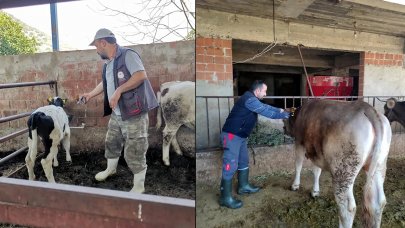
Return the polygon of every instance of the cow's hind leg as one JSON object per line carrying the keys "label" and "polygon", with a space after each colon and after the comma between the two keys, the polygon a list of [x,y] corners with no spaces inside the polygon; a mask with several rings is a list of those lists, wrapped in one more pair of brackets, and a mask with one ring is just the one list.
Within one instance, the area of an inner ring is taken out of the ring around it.
{"label": "cow's hind leg", "polygon": [[385,177],[385,167],[384,169],[376,171],[374,175],[367,175],[368,177],[366,183],[364,187],[363,218],[363,227],[380,227],[383,209],[384,209],[386,203],[386,199],[383,188],[383,185]]}
{"label": "cow's hind leg", "polygon": [[183,154],[181,150],[177,140],[177,136],[175,134],[172,140],[171,144],[173,147],[175,151],[178,155],[182,155]]}
{"label": "cow's hind leg", "polygon": [[48,182],[55,182],[54,176],[53,174],[52,161],[57,153],[58,151],[57,143],[56,141],[58,140],[53,140],[53,143],[50,149],[50,153],[47,155],[45,159],[41,159],[41,164],[48,180]]}
{"label": "cow's hind leg", "polygon": [[168,166],[170,165],[169,152],[170,147],[173,137],[175,137],[176,133],[180,126],[174,127],[176,128],[171,128],[169,129],[166,124],[166,126],[163,131],[163,137],[162,154],[163,154],[162,159],[165,165]]}
{"label": "cow's hind leg", "polygon": [[291,190],[295,191],[299,189],[300,183],[300,175],[304,159],[305,153],[305,151],[303,147],[301,146],[296,146],[296,150],[295,153],[296,157],[295,164],[295,178],[293,183],[291,187]]}
{"label": "cow's hind leg", "polygon": [[65,149],[66,153],[66,161],[70,162],[72,161],[70,153],[70,133],[69,133],[65,135],[62,141],[63,148]]}
{"label": "cow's hind leg", "polygon": [[57,152],[54,156],[53,161],[53,165],[54,167],[58,167],[59,165],[57,157]]}
{"label": "cow's hind leg", "polygon": [[321,173],[322,169],[315,165],[314,165],[312,170],[314,177],[314,182],[313,189],[311,193],[311,196],[314,198],[318,197],[320,195],[319,180]]}
{"label": "cow's hind leg", "polygon": [[349,163],[345,162],[338,165],[337,168],[331,171],[333,182],[335,199],[338,206],[339,212],[339,227],[350,228],[352,227],[353,222],[356,211],[356,204],[355,199],[353,193],[353,188],[355,179],[358,174],[360,169],[358,165],[353,165],[352,167]]}
{"label": "cow's hind leg", "polygon": [[[28,171],[29,179],[30,180],[35,180],[36,177],[34,171],[35,160],[37,152],[37,150],[32,148],[33,146],[37,146],[32,144],[32,141],[29,137],[28,140],[28,146],[29,144],[28,152],[25,158],[26,166]],[[33,158],[35,159],[32,159]]]}

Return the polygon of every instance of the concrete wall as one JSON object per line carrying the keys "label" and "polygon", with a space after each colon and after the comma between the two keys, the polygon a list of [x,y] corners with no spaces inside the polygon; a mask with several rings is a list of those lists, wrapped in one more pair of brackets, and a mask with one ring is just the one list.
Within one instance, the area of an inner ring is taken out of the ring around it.
{"label": "concrete wall", "polygon": [[[255,155],[250,147],[249,152],[250,162],[249,166],[251,177],[273,172],[282,172],[293,173],[295,169],[295,149],[293,144],[285,145],[271,147],[257,147],[254,149]],[[198,182],[210,183],[215,184],[220,182],[222,169],[222,159],[223,151],[218,150],[214,151],[197,153],[196,172]],[[405,152],[403,149],[405,145],[405,134],[393,134],[389,155],[390,158],[398,157],[405,158]],[[303,168],[311,168],[311,162],[305,158]]]}
{"label": "concrete wall", "polygon": [[[83,123],[87,124],[85,129],[72,129],[72,150],[84,150],[103,149],[106,130],[109,117],[103,117],[103,96],[101,95],[91,101],[86,105],[81,106],[76,104],[76,100],[81,94],[91,91],[101,80],[101,73],[103,62],[94,50],[85,50],[81,51],[57,52],[29,55],[5,56],[0,57],[0,83],[11,83],[56,80],[58,84],[59,96],[69,99],[66,108],[66,112],[75,115],[70,126],[77,126]],[[155,92],[159,89],[160,84],[169,81],[195,81],[195,41],[182,41],[167,43],[131,46],[141,55],[149,79]],[[46,104],[45,100],[50,96],[55,96],[55,91],[47,86],[39,86],[35,87],[26,87],[0,90],[0,116],[4,117],[19,113],[31,111],[36,108]],[[156,109],[149,113],[150,127],[150,148],[161,148],[161,129],[158,133],[152,128],[156,123]],[[26,127],[27,118],[0,124],[0,137],[7,134]],[[25,135],[1,144],[0,151],[8,151],[17,149],[26,144],[26,133]],[[182,148],[188,150],[194,150],[194,132],[182,130],[183,134],[187,132],[187,136],[181,136],[179,142]]]}
{"label": "concrete wall", "polygon": [[[359,32],[355,38],[353,31],[322,27],[283,21],[275,20],[276,34],[277,43],[281,44],[286,43],[292,45],[302,44],[306,47],[317,48],[352,51],[373,51],[381,53],[403,53],[404,47],[404,38]],[[198,8],[197,21],[198,30],[196,34],[202,37],[214,37],[220,39],[237,39],[269,43],[273,42],[274,35],[273,32],[273,22],[271,18],[268,19],[218,11]]]}

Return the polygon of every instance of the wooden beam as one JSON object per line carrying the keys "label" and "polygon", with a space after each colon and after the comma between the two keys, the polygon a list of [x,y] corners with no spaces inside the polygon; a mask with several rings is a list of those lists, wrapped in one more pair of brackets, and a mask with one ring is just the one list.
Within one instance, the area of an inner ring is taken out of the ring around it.
{"label": "wooden beam", "polygon": [[39,227],[191,227],[195,226],[195,201],[168,197],[148,195],[86,187],[35,181],[7,178],[0,177],[0,189],[2,189],[0,196],[0,221],[15,224]]}

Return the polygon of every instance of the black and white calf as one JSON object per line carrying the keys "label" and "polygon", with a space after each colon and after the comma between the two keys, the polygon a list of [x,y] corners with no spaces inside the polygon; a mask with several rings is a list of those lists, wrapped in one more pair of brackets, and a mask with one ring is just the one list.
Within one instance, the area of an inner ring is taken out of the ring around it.
{"label": "black and white calf", "polygon": [[49,182],[55,182],[53,174],[52,161],[54,161],[53,166],[58,166],[57,154],[58,152],[58,146],[61,142],[66,152],[66,161],[71,161],[70,150],[70,130],[68,117],[63,108],[65,101],[58,97],[48,99],[50,105],[39,108],[33,112],[29,118],[27,123],[29,130],[28,146],[29,148],[27,155],[25,159],[30,181],[35,179],[34,168],[35,161],[37,154],[38,134],[41,138],[45,149],[45,158],[41,160],[42,167]]}

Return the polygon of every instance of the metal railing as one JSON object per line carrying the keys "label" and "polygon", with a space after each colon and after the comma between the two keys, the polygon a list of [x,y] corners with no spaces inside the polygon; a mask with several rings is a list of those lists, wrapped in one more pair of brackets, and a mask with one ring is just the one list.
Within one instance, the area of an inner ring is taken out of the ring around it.
{"label": "metal railing", "polygon": [[[220,136],[222,129],[222,127],[234,104],[240,96],[196,96],[196,148],[197,152],[216,149],[220,149]],[[282,97],[278,96],[264,96],[263,102],[279,108],[297,107],[301,106],[304,101],[310,99],[327,99],[351,101],[361,99],[376,108],[379,112],[383,113],[384,111],[383,107],[387,99],[393,97],[400,101],[405,100],[405,96],[323,96],[319,97],[305,96],[286,96]],[[404,131],[402,126],[398,124],[393,124],[393,133],[401,133]]]}
{"label": "metal railing", "polygon": [[[16,83],[0,84],[0,89],[4,89],[22,87],[34,86],[43,85],[49,85],[51,89],[55,88],[55,93],[56,97],[58,95],[57,82],[55,81],[46,81],[44,82],[32,82]],[[30,112],[27,112],[21,113],[14,115],[8,116],[0,118],[0,123],[8,122],[29,116],[34,110]],[[0,143],[2,143],[19,136],[28,132],[28,128],[24,128],[12,133],[2,137],[0,137]],[[27,150],[29,148],[26,146],[22,148],[21,148],[5,157],[0,159],[0,165],[14,157]]]}

